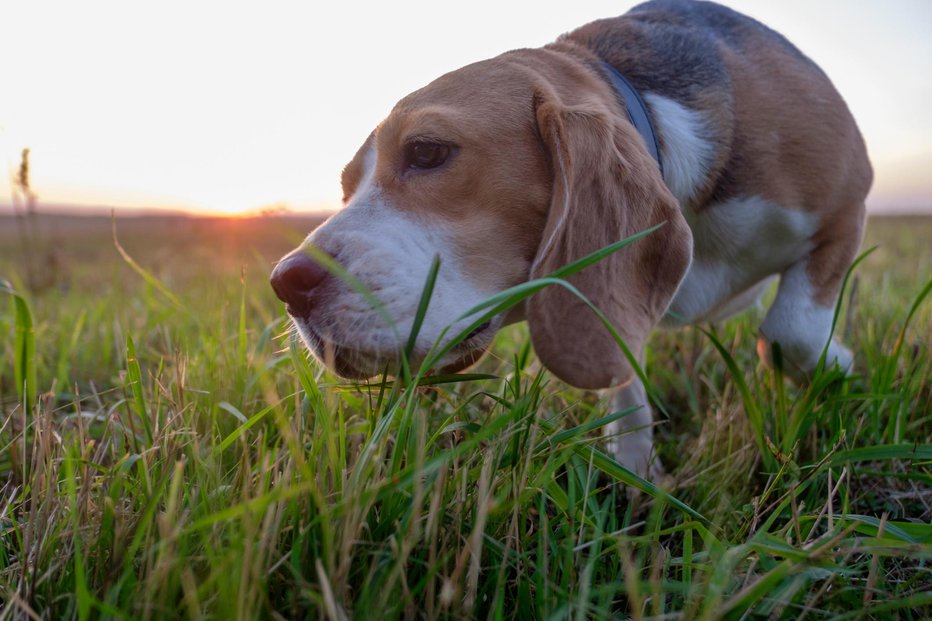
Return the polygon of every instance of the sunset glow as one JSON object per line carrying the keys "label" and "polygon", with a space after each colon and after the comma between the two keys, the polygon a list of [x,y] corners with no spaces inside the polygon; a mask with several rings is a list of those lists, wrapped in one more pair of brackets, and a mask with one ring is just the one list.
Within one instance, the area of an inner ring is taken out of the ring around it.
{"label": "sunset glow", "polygon": [[[400,97],[452,69],[514,48],[547,44],[563,32],[597,18],[621,14],[637,2],[475,2],[467,5],[418,2],[354,4],[291,2],[250,3],[169,1],[147,5],[114,1],[81,3],[37,1],[6,3],[3,9],[4,98],[0,107],[0,163],[8,174],[0,175],[0,211],[10,201],[10,175],[16,170],[22,148],[31,148],[33,186],[42,204],[178,209],[203,213],[239,214],[282,205],[294,210],[325,210],[339,207],[339,172],[365,137]],[[867,140],[877,177],[868,205],[874,210],[932,211],[932,36],[932,1],[899,0],[883,3],[839,0],[766,2],[727,0],[723,3],[750,14],[782,32],[825,69],[850,105]]]}

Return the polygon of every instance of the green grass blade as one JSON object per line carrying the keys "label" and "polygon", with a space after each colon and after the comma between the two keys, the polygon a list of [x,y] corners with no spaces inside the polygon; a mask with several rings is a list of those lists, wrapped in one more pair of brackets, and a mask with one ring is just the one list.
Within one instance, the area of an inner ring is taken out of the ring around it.
{"label": "green grass blade", "polygon": [[0,290],[12,296],[14,311],[14,324],[15,328],[14,347],[14,376],[16,384],[16,391],[20,401],[26,406],[27,411],[31,411],[38,395],[35,332],[33,317],[28,303],[24,297],[13,289],[7,281],[0,279]]}
{"label": "green grass blade", "polygon": [[239,323],[237,332],[238,340],[238,361],[242,369],[246,370],[248,363],[248,343],[246,325],[247,325],[246,312],[246,271],[244,266],[241,270],[241,289],[239,313]]}
{"label": "green grass blade", "polygon": [[706,335],[723,360],[741,397],[745,412],[752,427],[758,448],[765,465],[769,469],[777,468],[776,460],[768,448],[765,424],[762,413],[757,402],[753,397],[744,376],[733,357],[721,342],[711,331],[698,327],[701,332]]}
{"label": "green grass blade", "polygon": [[[661,223],[617,242],[608,245],[573,262],[561,267],[544,277],[515,286],[490,297],[463,313],[457,320],[464,319],[489,308],[501,306],[504,301],[513,302],[512,298],[518,293],[521,297],[516,301],[520,301],[544,287],[536,287],[533,283],[547,283],[552,284],[573,275],[619,251],[625,247],[650,234],[662,227],[665,223]],[[507,307],[514,306],[510,302]]]}
{"label": "green grass blade", "polygon": [[484,373],[457,373],[453,374],[443,374],[431,375],[419,378],[416,384],[417,387],[434,386],[470,382],[492,380],[498,380],[500,376]]}
{"label": "green grass blade", "polygon": [[[672,496],[651,482],[637,475],[620,464],[612,457],[587,444],[576,443],[572,445],[572,450],[585,461],[614,480],[626,485],[637,489],[655,498],[659,498],[707,525],[712,523],[700,513],[678,499]],[[539,420],[540,425],[549,433],[556,434],[555,424],[545,420]]]}
{"label": "green grass blade", "polygon": [[585,435],[594,430],[602,427],[631,414],[637,411],[640,407],[634,407],[615,412],[608,415],[582,424],[576,427],[558,432],[544,440],[543,443],[549,445],[556,445]]}
{"label": "green grass blade", "polygon": [[788,561],[782,561],[772,569],[758,578],[727,601],[715,613],[724,617],[735,613],[750,611],[755,604],[772,593],[777,586],[785,580],[787,576],[798,569],[795,563]]}
{"label": "green grass blade", "polygon": [[[893,619],[898,617],[885,614],[908,608],[918,610],[922,607],[932,606],[932,591],[925,591],[905,597],[897,598],[865,608],[860,608],[838,615],[830,617],[830,621],[845,621],[849,619]],[[910,616],[902,618],[922,618]]]}
{"label": "green grass blade", "polygon": [[385,308],[381,301],[372,293],[368,287],[348,271],[328,253],[311,244],[302,244],[301,251],[331,274],[338,278],[367,301],[371,308],[375,310],[391,329],[398,331],[394,320]]}
{"label": "green grass blade", "polygon": [[152,429],[148,411],[147,410],[143,384],[142,374],[132,337],[127,334],[126,343],[127,377],[131,391],[132,399],[136,412],[144,427],[146,434],[147,446],[152,446],[153,440]]}
{"label": "green grass blade", "polygon": [[854,514],[844,514],[841,518],[856,522],[868,528],[858,527],[858,531],[876,538],[880,528],[883,523],[883,534],[888,535],[893,535],[905,543],[918,544],[927,540],[932,536],[932,525],[922,524],[900,523],[882,520],[873,516]]}
{"label": "green grass blade", "polygon": [[846,291],[851,277],[856,268],[869,256],[876,251],[878,247],[874,246],[860,254],[845,272],[834,310],[829,337],[824,346],[820,357],[819,366],[824,366],[828,349],[832,341],[832,336],[834,333],[840,314],[845,292]]}
{"label": "green grass blade", "polygon": [[932,460],[932,444],[889,444],[885,445],[862,447],[838,452],[829,459],[828,463],[833,466],[850,463],[876,461],[901,460],[927,461]]}
{"label": "green grass blade", "polygon": [[417,306],[411,329],[404,352],[404,358],[410,359],[416,344],[416,340],[422,326],[434,289],[441,262],[439,256],[434,256]]}
{"label": "green grass blade", "polygon": [[930,279],[916,297],[911,306],[908,312],[895,346],[893,354],[891,357],[894,363],[899,358],[905,339],[907,329],[917,311],[932,291],[932,279]]}

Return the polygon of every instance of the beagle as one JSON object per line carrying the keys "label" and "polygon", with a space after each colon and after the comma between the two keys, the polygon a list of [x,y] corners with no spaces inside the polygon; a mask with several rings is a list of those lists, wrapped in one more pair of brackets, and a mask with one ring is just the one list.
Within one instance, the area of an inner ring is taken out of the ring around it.
{"label": "beagle", "polygon": [[[584,25],[542,48],[518,50],[453,71],[402,99],[368,138],[342,173],[345,206],[276,266],[270,279],[308,348],[338,375],[359,378],[373,376],[394,363],[406,342],[433,256],[442,260],[434,292],[413,350],[413,364],[423,359],[448,325],[453,335],[470,324],[464,312],[495,293],[550,272],[611,243],[662,223],[661,228],[568,279],[610,319],[634,356],[641,358],[651,328],[720,320],[754,303],[775,274],[781,278],[776,297],[760,328],[758,351],[766,362],[778,342],[787,373],[800,380],[813,371],[824,350],[828,364],[850,368],[853,355],[832,339],[833,310],[843,277],[860,244],[872,172],[862,137],[843,100],[821,69],[782,36],[750,18],[712,2],[657,0],[639,5],[625,15]],[[610,450],[622,464],[643,475],[657,476],[659,466],[652,462],[652,423],[645,388],[617,343],[585,303],[562,287],[549,287],[475,331],[440,362],[444,370],[458,370],[476,362],[503,324],[526,319],[537,355],[550,372],[573,386],[589,389],[621,386],[613,400],[616,407],[640,407],[610,428]],[[383,307],[378,312],[361,292],[317,263],[304,250],[311,245],[326,253],[373,293]]]}

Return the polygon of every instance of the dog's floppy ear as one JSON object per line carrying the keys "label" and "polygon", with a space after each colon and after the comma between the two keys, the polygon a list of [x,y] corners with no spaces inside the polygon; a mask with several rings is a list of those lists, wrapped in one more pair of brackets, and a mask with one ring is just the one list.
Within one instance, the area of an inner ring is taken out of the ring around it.
{"label": "dog's floppy ear", "polygon": [[[539,278],[568,263],[662,222],[661,228],[567,279],[604,313],[636,356],[642,351],[648,333],[664,314],[691,262],[692,236],[675,200],[662,181],[657,163],[651,158],[634,126],[596,99],[566,107],[552,91],[535,96],[537,124],[544,144],[550,155],[554,179],[552,200],[542,239],[531,270],[531,278]],[[534,347],[543,364],[561,379],[579,388],[603,388],[623,383],[632,378],[633,369],[606,327],[583,301],[561,286],[550,286],[527,301],[527,315]]]}

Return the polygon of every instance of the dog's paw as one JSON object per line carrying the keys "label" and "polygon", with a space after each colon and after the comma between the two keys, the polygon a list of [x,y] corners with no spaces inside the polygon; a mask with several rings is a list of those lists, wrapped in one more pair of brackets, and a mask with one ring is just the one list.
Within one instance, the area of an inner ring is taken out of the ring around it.
{"label": "dog's paw", "polygon": [[638,431],[624,433],[611,439],[608,444],[608,450],[616,460],[624,467],[652,483],[659,484],[665,476],[665,472],[662,463],[654,451],[652,443],[649,438],[645,438],[639,429]]}
{"label": "dog's paw", "polygon": [[[655,456],[645,467],[640,469],[626,466],[636,474],[660,488],[668,488],[670,484],[670,478],[667,474],[659,458]],[[632,486],[627,486],[625,491],[629,501],[642,498],[643,495],[641,490]]]}

